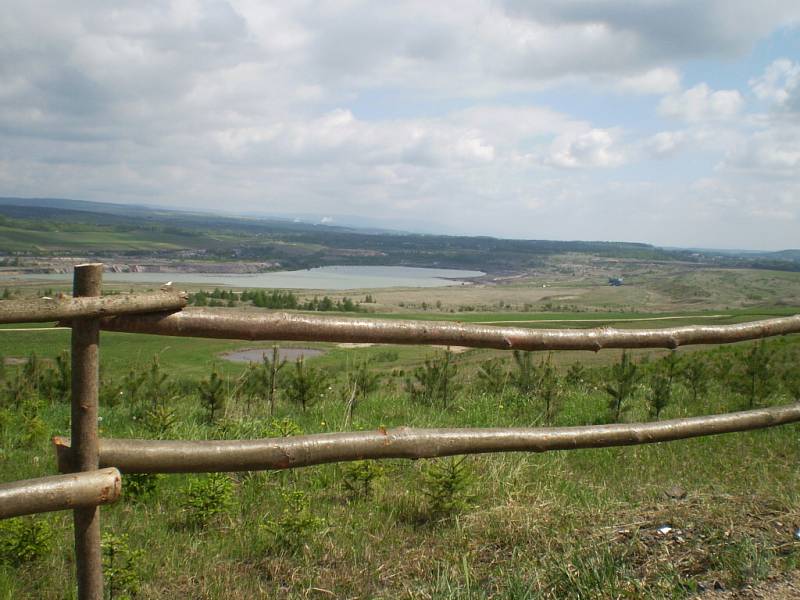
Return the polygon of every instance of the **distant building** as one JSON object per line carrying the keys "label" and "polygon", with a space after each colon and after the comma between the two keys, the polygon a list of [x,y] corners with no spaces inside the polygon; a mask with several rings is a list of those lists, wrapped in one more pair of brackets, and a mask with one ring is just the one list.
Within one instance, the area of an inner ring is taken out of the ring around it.
{"label": "distant building", "polygon": [[623,277],[612,277],[608,279],[608,282],[610,286],[619,286],[623,285],[624,279]]}

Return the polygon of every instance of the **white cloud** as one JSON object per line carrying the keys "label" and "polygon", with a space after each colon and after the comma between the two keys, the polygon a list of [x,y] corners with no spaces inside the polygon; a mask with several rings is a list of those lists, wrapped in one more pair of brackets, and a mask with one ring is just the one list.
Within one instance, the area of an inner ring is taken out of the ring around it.
{"label": "white cloud", "polygon": [[677,91],[680,87],[680,82],[681,78],[679,73],[675,68],[669,67],[659,67],[647,71],[643,73],[619,78],[617,87],[620,91],[641,94],[665,94]]}
{"label": "white cloud", "polygon": [[761,76],[750,80],[749,84],[755,94],[760,100],[765,101],[778,108],[800,111],[800,64],[784,58],[776,60],[768,66]]}
{"label": "white cloud", "polygon": [[750,171],[755,172],[766,177],[784,176],[797,180],[800,173],[800,126],[786,123],[770,123],[765,127],[754,132],[745,142],[734,147],[725,158],[721,168]]}
{"label": "white cloud", "polygon": [[599,129],[592,129],[582,133],[569,133],[558,136],[552,143],[548,162],[555,166],[565,168],[596,167],[617,167],[625,163],[625,156],[618,143],[618,136],[614,131]]}
{"label": "white cloud", "polygon": [[628,42],[619,46],[619,58],[632,60],[627,51],[638,52],[641,61],[716,56],[734,57],[748,51],[756,40],[774,29],[777,24],[797,24],[800,19],[800,5],[794,0],[768,0],[758,3],[747,0],[707,0],[703,2],[692,0],[643,0],[636,2],[621,0],[574,0],[567,2],[560,0],[504,0],[509,12],[532,21],[563,29],[579,26],[602,28],[610,37]]}
{"label": "white cloud", "polygon": [[655,158],[665,158],[673,156],[679,152],[688,142],[689,136],[686,131],[664,131],[656,134],[645,140],[644,147],[648,154]]}
{"label": "white cloud", "polygon": [[678,118],[690,122],[696,122],[712,120],[722,120],[732,118],[740,112],[744,104],[744,98],[738,90],[728,90],[712,91],[707,84],[701,83],[681,93],[667,96],[659,103],[659,112],[664,116]]}

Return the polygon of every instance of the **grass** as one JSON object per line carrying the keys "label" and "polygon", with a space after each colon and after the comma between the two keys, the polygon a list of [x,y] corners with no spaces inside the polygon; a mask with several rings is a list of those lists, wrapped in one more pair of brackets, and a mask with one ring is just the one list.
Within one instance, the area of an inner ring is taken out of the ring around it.
{"label": "grass", "polygon": [[[143,598],[361,597],[382,598],[683,598],[716,581],[732,589],[797,571],[800,547],[791,534],[800,523],[800,478],[795,467],[800,459],[799,426],[793,426],[655,445],[537,454],[484,455],[467,458],[469,496],[466,509],[449,516],[432,515],[423,492],[429,461],[384,461],[367,497],[353,494],[345,483],[348,465],[326,465],[287,472],[233,473],[234,504],[203,527],[187,526],[185,508],[191,476],[161,476],[155,494],[138,501],[129,498],[102,511],[104,531],[128,535],[129,547],[145,551],[137,570]],[[276,417],[290,419],[306,432],[339,431],[344,417],[342,374],[354,361],[367,360],[385,373],[379,391],[357,404],[353,429],[400,426],[525,426],[541,424],[540,407],[510,394],[489,397],[476,391],[474,372],[483,359],[501,354],[475,350],[457,356],[463,387],[448,410],[412,403],[402,390],[402,376],[432,352],[428,349],[380,346],[349,350],[328,346],[331,352],[308,363],[327,369],[333,376],[330,390],[304,413],[281,398]],[[102,358],[107,384],[114,384],[135,363],[146,365],[155,353],[172,380],[195,382],[206,375],[218,354],[243,343],[103,333]],[[51,525],[56,542],[44,559],[19,567],[0,565],[0,597],[62,598],[74,585],[70,515],[62,513],[34,517]],[[68,433],[69,406],[45,401],[37,411],[45,429],[29,443],[21,443],[20,416],[3,412],[0,480],[22,479],[56,472],[48,436]],[[195,393],[185,389],[166,400],[179,417],[170,435],[185,439],[250,437],[267,428],[270,421],[261,406],[229,401],[225,422],[209,426]],[[617,352],[580,355],[597,359],[588,388],[568,387],[555,425],[590,424],[604,414],[607,398],[597,386]],[[54,356],[68,343],[67,331],[0,332],[0,354]],[[682,387],[662,416],[668,418],[740,409],[744,401],[718,381],[696,406]],[[149,437],[149,431],[129,405],[101,406],[102,435],[112,437]],[[778,363],[796,360],[800,339],[794,336],[769,343]],[[742,347],[699,351],[697,359],[738,362]],[[648,420],[645,390],[639,390],[624,420]],[[275,546],[274,524],[291,534],[292,546]],[[685,499],[668,498],[664,491],[678,485],[686,491]],[[225,364],[227,376],[235,377],[243,366]],[[787,402],[785,392],[777,391],[768,402]],[[288,502],[294,492],[306,505]]]}
{"label": "grass", "polygon": [[137,230],[126,232],[96,230],[92,231],[38,231],[0,225],[0,248],[5,252],[16,252],[91,251],[153,251],[176,250],[199,247],[206,239],[199,241],[196,237],[165,233],[159,231]]}

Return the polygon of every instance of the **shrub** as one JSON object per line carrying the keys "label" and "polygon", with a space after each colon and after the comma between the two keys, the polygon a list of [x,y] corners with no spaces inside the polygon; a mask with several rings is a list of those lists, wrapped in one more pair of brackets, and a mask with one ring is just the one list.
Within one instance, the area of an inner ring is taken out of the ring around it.
{"label": "shrub", "polygon": [[279,371],[286,365],[286,360],[279,360],[279,355],[278,346],[273,346],[272,351],[272,356],[271,360],[267,360],[266,356],[264,356],[260,371],[260,380],[267,390],[267,399],[269,407],[269,412],[270,416],[274,414],[276,390],[277,388],[277,379]]}
{"label": "shrub", "polygon": [[302,435],[304,432],[300,425],[294,421],[288,418],[284,418],[279,420],[273,418],[267,429],[268,437],[288,437],[296,435]]}
{"label": "shrub", "polygon": [[304,492],[282,490],[281,495],[284,505],[282,512],[274,519],[267,519],[261,528],[268,534],[266,549],[293,554],[297,553],[311,536],[317,533],[324,524],[324,520],[314,515],[310,509],[310,500]]}
{"label": "shrub", "polygon": [[64,350],[55,358],[55,368],[50,368],[44,369],[41,375],[41,394],[52,401],[65,401],[69,399],[71,392],[71,363],[69,351]]}
{"label": "shrub", "polygon": [[650,413],[655,419],[659,419],[661,411],[668,405],[671,397],[671,390],[668,377],[660,373],[655,373],[651,379],[651,393],[648,397],[650,408]]}
{"label": "shrub", "polygon": [[183,510],[185,514],[186,523],[191,527],[197,528],[206,526],[211,520],[227,511],[232,504],[233,486],[231,479],[226,474],[215,473],[206,477],[200,478],[193,478],[185,490],[185,499],[183,503]]}
{"label": "shrub", "polygon": [[118,598],[129,598],[138,594],[141,579],[140,570],[141,559],[144,554],[143,550],[131,550],[128,544],[128,539],[126,535],[117,536],[107,533],[102,536],[101,548],[102,552],[103,573],[105,581],[105,596],[111,600]]}
{"label": "shrub", "polygon": [[578,387],[584,385],[588,378],[586,369],[580,361],[576,361],[569,367],[565,378],[568,384]]}
{"label": "shrub", "polygon": [[513,355],[514,361],[516,368],[512,375],[512,382],[522,396],[527,399],[533,398],[537,391],[539,381],[539,375],[533,361],[533,353],[514,350]]}
{"label": "shrub", "polygon": [[177,422],[178,418],[175,409],[159,404],[146,412],[144,421],[147,428],[156,438],[161,439],[168,437]]}
{"label": "shrub", "polygon": [[249,406],[250,398],[260,398],[265,400],[270,415],[274,414],[275,401],[277,388],[278,374],[288,361],[280,360],[278,346],[273,346],[271,359],[264,355],[261,364],[251,363],[245,374],[243,390],[247,397]]}
{"label": "shrub", "polygon": [[158,480],[162,477],[156,474],[141,473],[141,474],[132,473],[124,475],[123,492],[123,497],[134,502],[146,500],[154,494],[157,488]]}
{"label": "shrub", "polygon": [[692,401],[695,405],[699,397],[706,394],[708,390],[708,386],[709,370],[705,361],[695,355],[688,358],[686,363],[680,372],[682,380],[691,392],[692,396]]}
{"label": "shrub", "polygon": [[477,386],[480,391],[488,395],[501,395],[505,388],[509,376],[504,367],[502,359],[494,359],[482,363],[477,374]]}
{"label": "shrub", "polygon": [[459,386],[456,381],[457,367],[453,360],[453,353],[448,350],[440,357],[426,360],[423,366],[415,368],[411,378],[406,379],[405,387],[412,400],[428,405],[440,404],[443,408],[447,408],[453,395]]}
{"label": "shrub", "polygon": [[150,366],[144,373],[142,394],[145,400],[149,399],[151,403],[151,407],[154,408],[160,405],[162,401],[168,393],[168,375],[161,370],[157,354],[153,358]]}
{"label": "shrub", "polygon": [[224,409],[225,404],[224,385],[224,380],[215,369],[208,378],[201,381],[198,388],[200,399],[208,413],[208,423],[213,424],[218,412]]}
{"label": "shrub", "polygon": [[380,374],[370,371],[366,362],[361,362],[353,369],[348,370],[343,390],[345,399],[346,407],[345,426],[349,425],[352,419],[356,406],[360,400],[364,399],[369,395],[375,392],[380,387]]}
{"label": "shrub", "polygon": [[754,344],[749,352],[742,358],[740,370],[734,380],[735,389],[747,399],[748,407],[753,408],[767,398],[774,390],[774,382],[772,378],[771,357],[764,340]]}
{"label": "shrub", "polygon": [[651,415],[658,419],[662,410],[671,402],[674,379],[680,374],[680,369],[676,354],[673,350],[670,354],[659,362],[655,371],[650,378],[650,384],[651,392],[648,398]]}
{"label": "shrub", "polygon": [[52,529],[47,521],[30,517],[17,518],[0,521],[0,563],[16,566],[42,558],[51,548],[53,536]]}
{"label": "shrub", "polygon": [[542,401],[543,407],[544,419],[547,424],[552,424],[558,409],[558,403],[561,396],[562,389],[561,380],[551,360],[551,354],[548,354],[546,358],[541,361],[538,371],[538,394]]}
{"label": "shrub", "polygon": [[428,499],[431,515],[445,517],[464,510],[468,508],[471,497],[470,492],[474,478],[466,461],[466,457],[432,460],[423,471],[422,492]]}
{"label": "shrub", "polygon": [[347,490],[356,496],[367,497],[371,494],[373,481],[382,475],[383,469],[377,461],[355,461],[346,465],[344,471],[343,482]]}
{"label": "shrub", "polygon": [[22,422],[22,429],[20,438],[21,446],[28,447],[34,446],[38,442],[46,438],[48,431],[47,426],[43,420],[37,415],[24,415]]}
{"label": "shrub", "polygon": [[289,380],[287,387],[287,396],[293,403],[301,405],[303,412],[314,401],[319,398],[322,394],[326,384],[325,377],[323,373],[315,368],[306,366],[302,357],[296,361],[294,370]]}
{"label": "shrub", "polygon": [[628,353],[623,351],[620,361],[611,368],[612,383],[606,384],[604,388],[607,393],[611,396],[609,406],[614,421],[619,421],[622,412],[627,408],[625,405],[626,401],[633,395],[638,379],[637,365],[631,361]]}

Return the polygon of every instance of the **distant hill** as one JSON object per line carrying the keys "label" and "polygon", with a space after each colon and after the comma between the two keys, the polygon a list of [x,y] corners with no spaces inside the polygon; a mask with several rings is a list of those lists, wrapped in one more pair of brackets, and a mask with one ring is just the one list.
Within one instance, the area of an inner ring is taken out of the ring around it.
{"label": "distant hill", "polygon": [[91,254],[100,257],[122,254],[128,255],[156,253],[163,257],[188,255],[211,260],[246,260],[279,262],[282,268],[302,268],[338,264],[430,266],[473,269],[494,272],[512,272],[539,267],[548,256],[573,252],[612,258],[669,261],[709,262],[723,266],[754,266],[760,268],[800,270],[800,250],[763,253],[736,253],[659,248],[645,243],[598,241],[515,240],[489,237],[419,234],[306,223],[276,218],[238,217],[149,207],[53,198],[4,198],[0,199],[0,252],[23,254]]}

